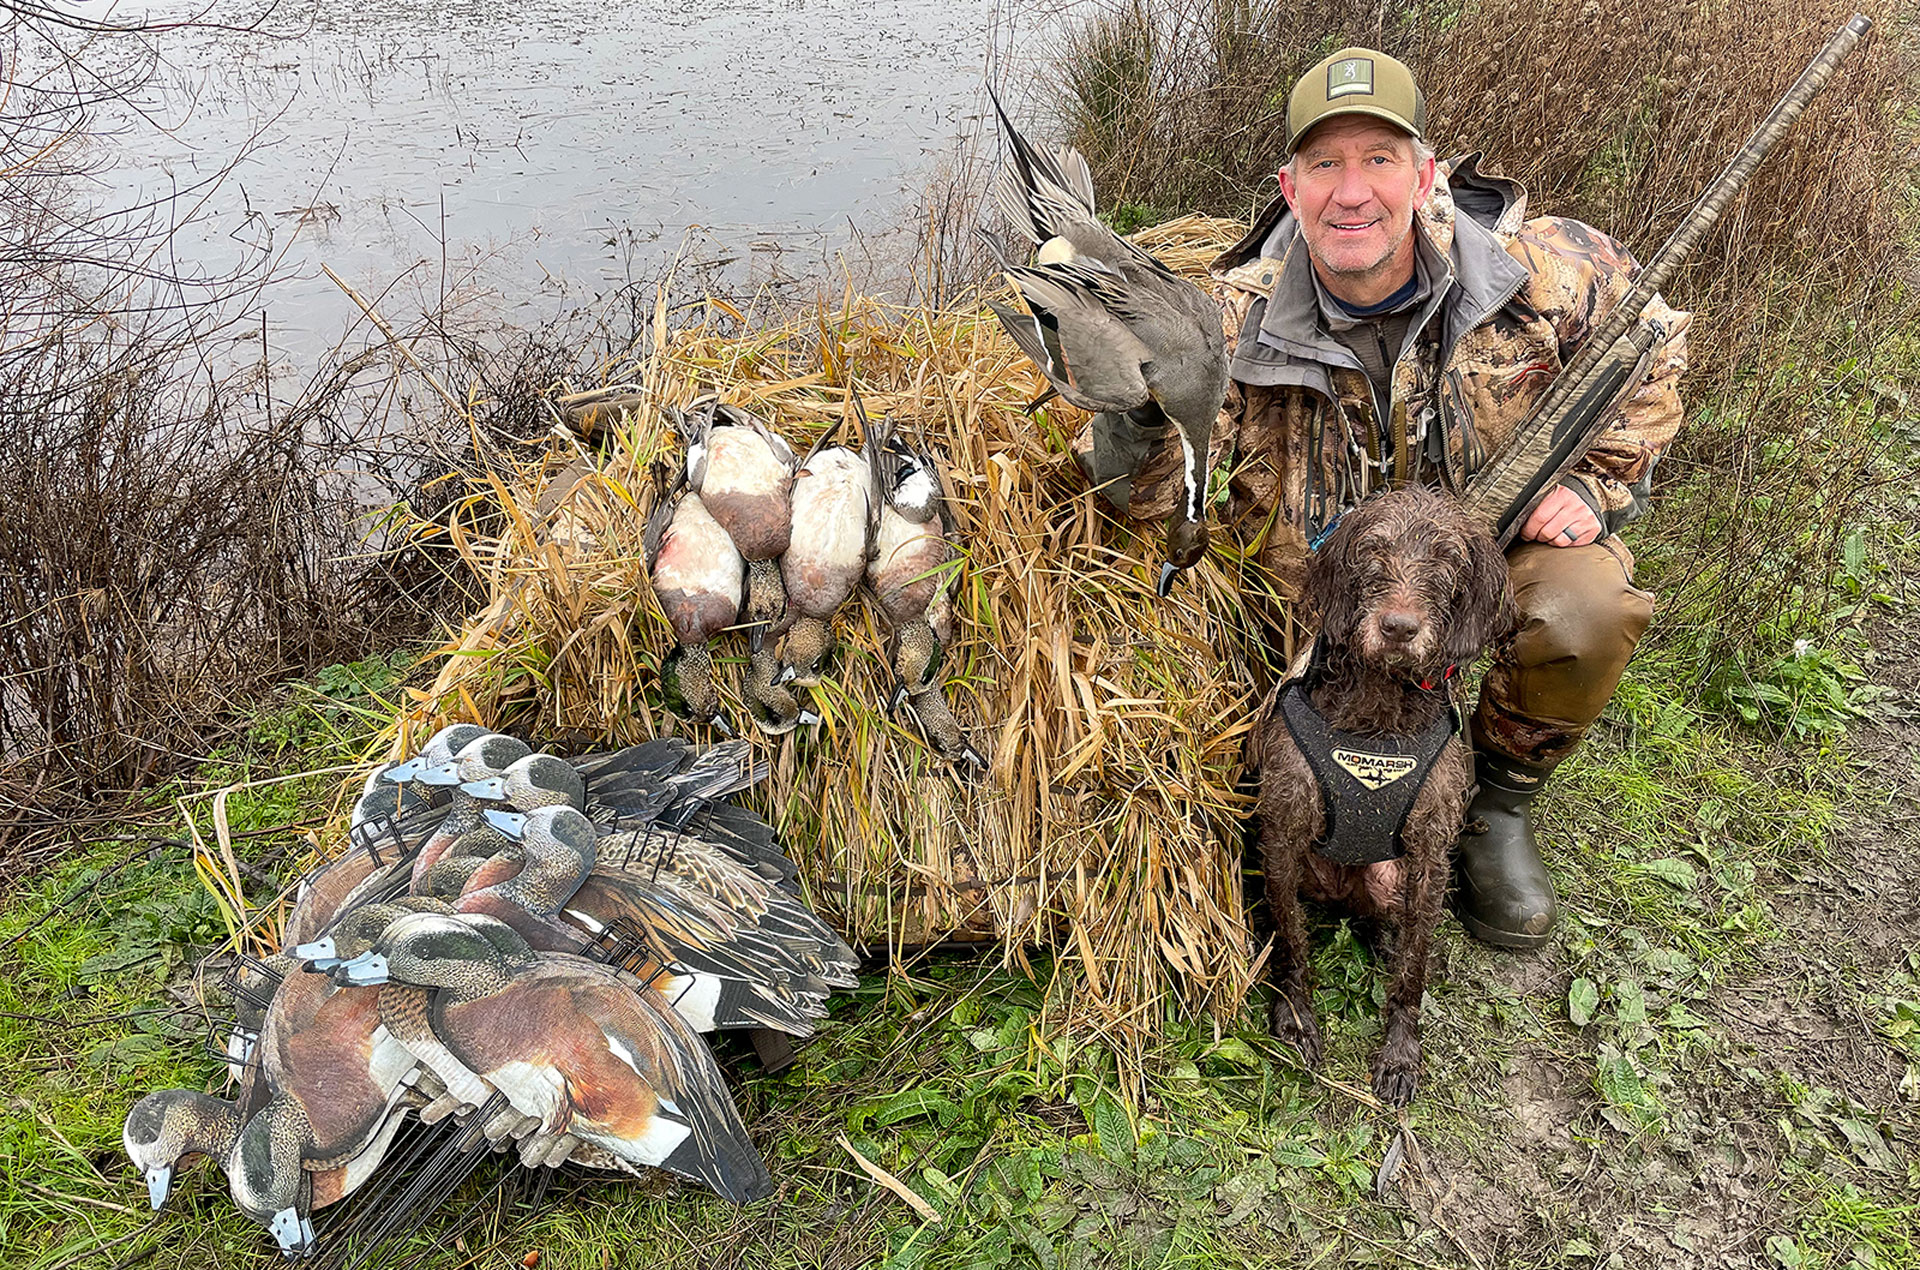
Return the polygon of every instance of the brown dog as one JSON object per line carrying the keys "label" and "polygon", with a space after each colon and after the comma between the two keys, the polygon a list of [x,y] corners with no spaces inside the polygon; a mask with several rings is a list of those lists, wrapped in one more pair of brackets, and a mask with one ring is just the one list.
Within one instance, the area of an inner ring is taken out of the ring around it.
{"label": "brown dog", "polygon": [[1386,1103],[1403,1106],[1414,1095],[1420,1064],[1419,1018],[1429,941],[1439,918],[1449,862],[1473,784],[1471,756],[1454,699],[1458,673],[1517,621],[1504,558],[1492,538],[1447,497],[1418,487],[1377,495],[1348,512],[1309,560],[1305,597],[1320,630],[1307,673],[1280,686],[1257,736],[1260,829],[1267,898],[1278,931],[1269,974],[1276,989],[1268,1021],[1273,1036],[1295,1044],[1309,1066],[1321,1061],[1321,1038],[1312,1010],[1306,936],[1299,895],[1345,904],[1394,935],[1382,1047],[1374,1065],[1373,1090]]}

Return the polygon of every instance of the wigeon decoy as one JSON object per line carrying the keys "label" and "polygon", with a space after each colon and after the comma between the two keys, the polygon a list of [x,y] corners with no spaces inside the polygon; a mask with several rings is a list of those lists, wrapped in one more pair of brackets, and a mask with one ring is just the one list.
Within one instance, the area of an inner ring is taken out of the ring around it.
{"label": "wigeon decoy", "polygon": [[431,1026],[448,1050],[548,1134],[565,1133],[633,1164],[650,1165],[703,1183],[734,1203],[746,1203],[772,1192],[772,1181],[748,1137],[705,1043],[653,992],[610,966],[563,954],[505,949],[460,918],[418,913],[393,923],[364,956],[335,969],[334,978],[359,985],[398,980],[431,989]]}
{"label": "wigeon decoy", "polygon": [[986,762],[970,744],[946,702],[939,673],[943,643],[929,616],[936,611],[951,613],[943,604],[956,554],[937,463],[928,449],[903,437],[889,419],[869,427],[868,449],[881,506],[872,558],[867,567],[866,581],[889,626],[895,689],[889,709],[896,709],[910,697],[916,719],[933,749],[950,762],[983,768]]}
{"label": "wigeon decoy", "polygon": [[1200,561],[1207,547],[1206,498],[1212,429],[1229,385],[1224,332],[1220,309],[1204,292],[1110,230],[1095,215],[1091,173],[1084,158],[1068,146],[1046,152],[1021,136],[995,98],[993,102],[1013,159],[995,186],[996,202],[1021,241],[1018,257],[997,237],[983,228],[979,233],[1027,304],[1027,314],[989,301],[1016,346],[1043,371],[1053,391],[1073,405],[1099,414],[1094,423],[1095,477],[1123,510],[1144,453],[1123,439],[1122,430],[1159,429],[1171,420],[1182,448],[1185,497],[1166,525],[1167,556],[1155,589],[1167,596],[1178,573]]}
{"label": "wigeon decoy", "polygon": [[727,736],[732,730],[719,713],[719,696],[713,677],[710,641],[735,624],[739,616],[744,584],[744,561],[727,532],[708,511],[699,495],[686,488],[685,471],[669,484],[663,464],[655,464],[656,501],[644,532],[644,547],[655,595],[676,641],[660,668],[666,708],[693,722],[710,724]]}
{"label": "wigeon decoy", "polygon": [[832,442],[840,425],[832,426],[803,459],[795,477],[792,494],[793,528],[789,545],[780,563],[790,621],[780,652],[791,681],[805,687],[819,684],[833,642],[830,621],[864,576],[879,507],[871,467],[857,451]]}
{"label": "wigeon decoy", "polygon": [[670,418],[687,447],[686,468],[688,485],[714,520],[726,531],[746,564],[746,610],[750,650],[758,651],[767,633],[783,623],[788,605],[778,559],[788,550],[792,525],[792,486],[797,462],[791,447],[766,422],[744,409],[708,399],[684,411],[669,411]]}
{"label": "wigeon decoy", "polygon": [[489,854],[507,844],[491,829],[482,815],[485,803],[459,788],[462,782],[498,775],[514,762],[533,753],[529,746],[515,738],[491,732],[467,744],[447,762],[423,768],[415,779],[452,789],[446,815],[412,860],[409,890],[418,894],[424,889],[426,873],[451,851],[461,854]]}

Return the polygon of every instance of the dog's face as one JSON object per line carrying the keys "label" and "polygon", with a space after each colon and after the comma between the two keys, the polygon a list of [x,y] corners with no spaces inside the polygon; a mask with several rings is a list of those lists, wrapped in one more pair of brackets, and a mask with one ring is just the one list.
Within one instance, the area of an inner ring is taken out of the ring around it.
{"label": "dog's face", "polygon": [[1352,652],[1369,666],[1403,679],[1432,679],[1451,665],[1468,665],[1491,640],[1513,628],[1517,618],[1504,557],[1491,537],[1450,498],[1420,487],[1380,494],[1349,511],[1308,564],[1306,595],[1327,640]]}

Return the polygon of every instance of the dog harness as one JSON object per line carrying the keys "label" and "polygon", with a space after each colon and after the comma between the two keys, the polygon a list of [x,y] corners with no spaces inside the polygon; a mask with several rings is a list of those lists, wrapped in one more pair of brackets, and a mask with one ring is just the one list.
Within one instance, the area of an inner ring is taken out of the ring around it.
{"label": "dog harness", "polygon": [[[1321,799],[1326,830],[1312,845],[1319,855],[1339,865],[1363,865],[1397,859],[1405,854],[1403,832],[1412,808],[1448,740],[1462,729],[1458,710],[1451,705],[1420,733],[1410,736],[1355,734],[1334,728],[1312,704],[1311,690],[1319,682],[1322,647],[1317,641],[1306,674],[1283,687],[1279,699],[1280,711],[1291,736],[1313,772]],[[1422,690],[1449,692],[1445,676],[1438,685],[1422,683]]]}

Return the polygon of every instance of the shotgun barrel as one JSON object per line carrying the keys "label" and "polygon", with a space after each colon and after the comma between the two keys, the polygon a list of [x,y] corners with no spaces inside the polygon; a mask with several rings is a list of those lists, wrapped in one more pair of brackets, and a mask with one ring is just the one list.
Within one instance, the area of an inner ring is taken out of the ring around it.
{"label": "shotgun barrel", "polygon": [[1608,424],[1622,399],[1640,382],[1649,354],[1667,332],[1643,316],[1648,303],[1720,219],[1741,187],[1828,81],[1837,67],[1872,27],[1871,19],[1858,13],[1834,35],[1735,154],[1637,276],[1628,294],[1603,318],[1510,442],[1469,479],[1462,497],[1470,513],[1488,526],[1505,547],[1538,503],[1581,458]]}

